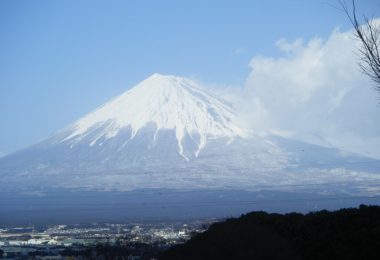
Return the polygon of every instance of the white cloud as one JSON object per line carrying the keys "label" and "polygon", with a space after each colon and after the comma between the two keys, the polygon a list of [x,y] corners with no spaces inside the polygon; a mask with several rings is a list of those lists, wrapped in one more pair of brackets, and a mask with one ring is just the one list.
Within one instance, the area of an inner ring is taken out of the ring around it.
{"label": "white cloud", "polygon": [[281,50],[287,53],[293,53],[299,51],[303,46],[303,39],[299,38],[292,42],[289,42],[285,39],[283,38],[276,42],[276,46]]}
{"label": "white cloud", "polygon": [[250,65],[252,70],[247,79],[245,89],[246,102],[242,105],[245,121],[257,132],[265,133],[272,132],[279,132],[297,137],[316,136],[322,136],[328,142],[349,150],[380,158],[380,109],[377,98],[379,93],[374,91],[373,84],[366,76],[362,74],[357,64],[358,58],[355,52],[359,43],[354,39],[352,31],[342,32],[335,30],[326,41],[317,37],[306,43],[301,39],[290,42],[282,39],[275,44],[284,53],[283,57],[276,58],[257,56],[251,60]]}

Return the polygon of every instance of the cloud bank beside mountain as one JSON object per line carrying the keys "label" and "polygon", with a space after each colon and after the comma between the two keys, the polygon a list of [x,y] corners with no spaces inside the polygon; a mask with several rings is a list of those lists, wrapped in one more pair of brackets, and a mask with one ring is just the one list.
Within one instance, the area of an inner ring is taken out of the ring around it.
{"label": "cloud bank beside mountain", "polygon": [[307,141],[334,145],[349,151],[356,152],[376,158],[380,158],[380,110],[378,96],[373,87],[373,83],[361,73],[358,63],[357,49],[359,45],[353,34],[353,31],[341,32],[335,29],[327,40],[315,38],[307,42],[301,39],[290,42],[284,39],[279,40],[276,45],[282,53],[282,57],[274,57],[257,56],[253,57],[250,63],[251,71],[247,79],[243,93],[245,102],[241,104],[244,120],[249,127],[260,133],[278,133],[288,136],[298,137]]}

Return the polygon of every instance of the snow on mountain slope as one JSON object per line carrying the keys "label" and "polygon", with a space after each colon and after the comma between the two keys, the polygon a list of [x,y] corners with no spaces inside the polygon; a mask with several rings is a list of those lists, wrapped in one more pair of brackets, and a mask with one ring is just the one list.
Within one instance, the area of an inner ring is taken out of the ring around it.
{"label": "snow on mountain slope", "polygon": [[262,189],[279,189],[285,187],[289,189],[319,185],[323,189],[332,183],[341,183],[346,188],[356,184],[355,193],[364,192],[380,193],[380,161],[343,152],[330,146],[326,146],[319,138],[312,138],[314,144],[307,143],[271,135],[260,136],[242,129],[236,125],[237,117],[231,104],[218,97],[207,92],[191,80],[179,77],[155,74],[134,87],[50,137],[35,145],[0,159],[0,189],[13,191],[17,188],[33,190],[62,188],[96,190],[129,190],[149,188],[190,189],[209,188]]}
{"label": "snow on mountain slope", "polygon": [[122,129],[131,128],[131,137],[122,144],[122,147],[133,139],[138,131],[149,124],[154,124],[156,128],[156,135],[159,130],[170,129],[174,129],[179,149],[179,153],[187,159],[184,154],[182,142],[186,134],[189,134],[191,138],[197,139],[196,157],[206,144],[208,138],[226,137],[228,138],[241,137],[245,136],[245,132],[234,125],[235,115],[229,105],[218,98],[207,93],[194,82],[188,79],[172,76],[166,76],[158,74],[154,74],[130,90],[124,93],[76,122],[72,127],[72,132],[66,137],[61,142],[72,141],[72,143],[79,142],[95,128],[99,128],[106,124],[108,125],[96,134],[90,141],[90,145],[101,144],[100,139],[105,140],[115,137]]}

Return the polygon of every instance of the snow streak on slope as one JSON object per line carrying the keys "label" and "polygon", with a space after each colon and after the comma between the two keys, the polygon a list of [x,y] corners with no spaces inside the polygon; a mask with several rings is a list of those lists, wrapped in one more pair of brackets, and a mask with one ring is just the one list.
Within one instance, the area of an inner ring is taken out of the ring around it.
{"label": "snow streak on slope", "polygon": [[[91,131],[88,130],[100,127],[104,128],[96,137],[91,140],[90,145],[94,145],[99,141],[115,137],[119,133],[121,129],[129,127],[132,131],[131,139],[133,139],[137,132],[145,126],[153,123],[156,127],[156,133],[162,129],[170,129],[175,130],[175,134],[178,142],[179,153],[185,158],[182,143],[183,138],[187,134],[197,143],[198,149],[195,155],[197,156],[199,152],[206,144],[207,138],[226,137],[232,139],[238,136],[243,137],[245,132],[234,125],[235,115],[228,104],[214,96],[209,94],[202,89],[194,82],[188,79],[172,76],[165,76],[158,74],[154,74],[130,90],[117,97],[83,118],[79,120],[71,127],[70,134],[61,141],[73,140],[78,142],[82,139]],[[123,145],[125,145],[131,140],[126,140]]]}

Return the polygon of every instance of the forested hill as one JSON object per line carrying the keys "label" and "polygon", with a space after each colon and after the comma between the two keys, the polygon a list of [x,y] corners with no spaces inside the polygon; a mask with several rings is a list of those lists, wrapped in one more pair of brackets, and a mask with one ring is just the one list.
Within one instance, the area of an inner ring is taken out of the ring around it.
{"label": "forested hill", "polygon": [[347,259],[380,259],[380,206],[366,206],[362,205],[358,208],[343,209],[332,212],[324,210],[303,215],[298,213],[280,214],[269,214],[265,212],[253,212],[243,215],[239,218],[229,219],[223,222],[213,224],[207,231],[194,237],[185,244],[176,246],[162,254],[160,259],[164,260],[181,259],[185,260],[190,259],[287,259]]}

